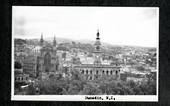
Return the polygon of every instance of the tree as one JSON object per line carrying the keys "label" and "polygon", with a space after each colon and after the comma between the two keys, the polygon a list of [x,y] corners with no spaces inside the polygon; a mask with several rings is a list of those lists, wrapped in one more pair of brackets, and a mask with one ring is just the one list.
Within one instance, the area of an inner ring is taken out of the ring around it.
{"label": "tree", "polygon": [[35,89],[32,84],[28,86],[27,91],[27,95],[35,95],[36,92]]}
{"label": "tree", "polygon": [[73,70],[71,71],[72,79],[73,80],[82,80],[82,78],[78,70]]}
{"label": "tree", "polygon": [[85,95],[101,95],[102,93],[102,91],[91,83],[87,83],[84,87],[83,90],[78,94]]}
{"label": "tree", "polygon": [[65,60],[66,56],[66,52],[65,52],[63,53],[62,54],[62,58],[64,58]]}
{"label": "tree", "polygon": [[21,63],[17,61],[15,61],[14,66],[15,69],[21,69],[22,67]]}
{"label": "tree", "polygon": [[70,50],[65,46],[61,45],[59,45],[57,49],[59,50],[68,51]]}
{"label": "tree", "polygon": [[77,94],[83,89],[83,85],[80,80],[73,80],[69,85],[68,93],[71,94]]}
{"label": "tree", "polygon": [[66,89],[68,89],[68,85],[66,81],[62,79],[54,78],[50,78],[52,79],[47,79],[40,82],[40,90],[41,94],[49,94],[56,95],[54,94],[60,95],[67,94]]}
{"label": "tree", "polygon": [[145,71],[145,68],[142,66],[138,66],[135,68],[139,71]]}
{"label": "tree", "polygon": [[20,39],[14,39],[14,43],[20,45],[26,44],[26,40]]}
{"label": "tree", "polygon": [[81,64],[80,58],[72,57],[72,63],[75,64]]}

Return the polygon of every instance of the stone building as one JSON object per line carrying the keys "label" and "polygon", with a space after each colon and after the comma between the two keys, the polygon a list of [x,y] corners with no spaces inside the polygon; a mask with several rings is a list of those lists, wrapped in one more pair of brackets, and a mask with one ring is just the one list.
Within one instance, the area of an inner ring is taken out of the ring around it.
{"label": "stone building", "polygon": [[23,69],[16,69],[14,70],[14,74],[15,82],[18,83],[26,83],[24,84],[28,83],[29,77],[29,75],[28,74],[24,74],[23,71]]}
{"label": "stone building", "polygon": [[37,76],[39,76],[39,78],[43,78],[42,79],[51,74],[52,74],[56,73],[60,71],[62,67],[61,68],[60,58],[57,54],[56,41],[54,36],[53,44],[52,45],[50,44],[44,44],[43,36],[41,36],[40,45],[41,47],[40,51],[40,55],[37,56],[37,65],[36,70],[37,68]]}
{"label": "stone building", "polygon": [[29,74],[30,77],[36,77],[36,72],[37,58],[35,56],[31,55],[27,56],[26,56],[23,61],[23,71],[25,74]]}
{"label": "stone building", "polygon": [[104,76],[108,77],[108,76],[116,78],[118,78],[119,80],[120,76],[120,71],[122,70],[121,66],[112,64],[111,66],[111,64],[107,65],[106,64],[102,64],[101,59],[102,53],[101,48],[101,44],[99,35],[99,31],[98,30],[96,40],[94,44],[95,49],[94,50],[93,52],[94,56],[95,59],[93,64],[85,64],[75,65],[73,66],[73,70],[78,70],[81,74],[82,75],[86,78],[84,79],[92,80],[98,78],[102,77],[100,76]]}
{"label": "stone building", "polygon": [[21,54],[20,51],[15,50],[15,54],[14,58],[16,62],[17,61],[20,62],[23,68],[23,73],[27,74],[31,77],[45,78],[43,77],[51,74],[52,73],[58,73],[61,69],[62,67],[61,56],[58,52],[57,54],[57,49],[56,45],[57,45],[55,37],[52,44],[45,42],[43,38],[43,35],[41,35],[41,38],[38,46],[34,47],[36,46],[30,47],[33,48],[29,50],[30,53],[27,52],[29,51],[24,51],[25,54]]}

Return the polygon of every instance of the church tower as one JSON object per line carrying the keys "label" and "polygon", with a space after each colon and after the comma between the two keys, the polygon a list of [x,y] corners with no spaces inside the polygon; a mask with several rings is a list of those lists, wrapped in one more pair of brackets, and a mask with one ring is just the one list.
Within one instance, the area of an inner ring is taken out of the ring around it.
{"label": "church tower", "polygon": [[53,55],[56,55],[56,49],[57,51],[56,43],[57,45],[56,40],[55,36],[54,35],[53,44]]}
{"label": "church tower", "polygon": [[100,39],[99,34],[100,36],[99,31],[98,29],[97,34],[96,40],[94,45],[95,47],[95,49],[93,53],[95,54],[95,59],[94,64],[100,65],[101,63],[101,46]]}
{"label": "church tower", "polygon": [[55,48],[57,43],[56,42],[56,39],[54,35],[53,45]]}
{"label": "church tower", "polygon": [[43,38],[43,34],[41,34],[40,45],[41,46],[43,46],[44,41]]}
{"label": "church tower", "polygon": [[59,64],[60,62],[58,58],[56,50],[57,50],[56,47],[56,38],[54,37],[52,44],[46,43],[45,45],[44,43],[43,36],[41,33],[41,37],[40,41],[41,49],[40,54],[41,55],[37,56],[37,70],[38,70],[37,74],[40,79],[44,79],[49,77],[49,75],[54,74],[58,71],[60,71],[60,64]]}

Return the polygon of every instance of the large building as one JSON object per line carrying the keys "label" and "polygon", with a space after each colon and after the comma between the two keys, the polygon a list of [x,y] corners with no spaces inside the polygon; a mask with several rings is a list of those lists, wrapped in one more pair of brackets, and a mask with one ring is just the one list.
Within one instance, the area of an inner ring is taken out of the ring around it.
{"label": "large building", "polygon": [[14,70],[15,82],[18,83],[26,83],[24,84],[28,83],[29,78],[29,74],[25,74],[23,73],[23,69],[16,69]]}
{"label": "large building", "polygon": [[60,58],[57,54],[56,43],[55,36],[53,42],[52,46],[51,44],[44,44],[43,36],[41,34],[40,47],[41,45],[40,53],[37,57],[37,75],[42,79],[49,75],[53,73],[53,74],[58,72],[60,71],[62,67],[61,68]]}
{"label": "large building", "polygon": [[[62,58],[57,51],[56,42],[55,36],[52,44],[45,42],[43,38],[43,35],[41,35],[40,43],[38,47],[34,47],[34,48],[32,51],[31,55],[28,55],[23,58],[22,62],[24,73],[29,74],[31,78],[32,77],[37,77],[41,79],[45,79],[46,78],[50,75],[53,74],[60,73],[65,63],[63,61],[62,63]],[[68,65],[69,69],[77,70],[86,78],[84,79],[89,79],[91,80],[96,79],[102,76],[108,76],[116,78],[119,78],[120,76],[120,72],[122,69],[122,67],[116,64],[103,64],[102,59],[102,51],[101,47],[102,45],[100,41],[100,35],[98,30],[96,40],[94,44],[94,49],[92,54],[94,58],[94,61],[91,63],[84,64],[80,62],[80,57],[78,60],[77,58],[73,56],[72,61],[70,60],[71,63],[69,64],[73,64],[73,67]],[[67,62],[66,59],[65,62]],[[74,63],[75,61],[75,65]]]}
{"label": "large building", "polygon": [[29,55],[25,57],[23,61],[23,69],[24,73],[31,75],[29,76],[32,77],[36,77],[36,70],[37,60],[36,56],[30,55]]}
{"label": "large building", "polygon": [[31,77],[35,77],[44,78],[44,76],[48,76],[52,73],[56,73],[60,71],[62,67],[61,62],[58,61],[61,61],[61,56],[57,54],[56,40],[54,36],[53,44],[50,44],[44,41],[43,36],[42,34],[41,37],[41,38],[38,46],[34,47],[32,47],[34,48],[29,50],[29,54],[28,52],[23,52],[26,54],[19,54],[17,55],[18,52],[16,50],[15,55],[15,61],[17,61],[21,63],[23,68],[23,73],[27,74]]}
{"label": "large building", "polygon": [[93,80],[94,79],[100,78],[102,76],[118,78],[119,80],[120,76],[120,71],[122,70],[121,66],[116,65],[112,64],[111,66],[111,64],[107,65],[106,64],[102,64],[101,60],[103,59],[101,59],[102,53],[101,48],[101,44],[99,35],[100,35],[98,30],[96,40],[94,46],[95,47],[94,52],[93,51],[94,57],[95,59],[93,64],[85,64],[75,65],[74,64],[73,69],[77,70],[83,75],[85,79]]}

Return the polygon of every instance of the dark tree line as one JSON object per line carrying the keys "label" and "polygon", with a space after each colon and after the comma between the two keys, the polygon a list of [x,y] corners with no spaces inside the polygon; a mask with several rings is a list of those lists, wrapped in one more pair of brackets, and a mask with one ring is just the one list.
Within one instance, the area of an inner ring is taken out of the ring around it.
{"label": "dark tree line", "polygon": [[59,77],[54,76],[41,82],[40,83],[40,94],[62,95],[100,95],[104,94],[111,95],[155,95],[156,93],[156,80],[154,80],[149,76],[147,77],[151,78],[147,81],[141,83],[137,83],[133,81],[123,81],[110,78],[103,78],[96,80],[90,81],[83,79],[83,78],[79,73],[75,71],[76,72],[72,72],[72,74],[71,78],[67,78]]}
{"label": "dark tree line", "polygon": [[22,67],[21,63],[16,61],[15,60],[14,67],[16,69],[21,69]]}

